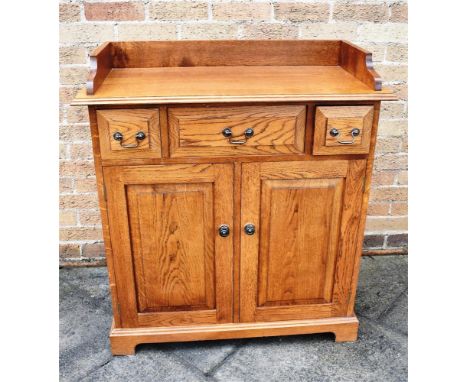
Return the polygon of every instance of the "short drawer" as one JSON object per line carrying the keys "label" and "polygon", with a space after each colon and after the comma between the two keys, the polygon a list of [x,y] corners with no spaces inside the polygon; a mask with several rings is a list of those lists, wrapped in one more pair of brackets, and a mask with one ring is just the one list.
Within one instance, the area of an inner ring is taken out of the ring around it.
{"label": "short drawer", "polygon": [[97,121],[99,133],[101,155],[102,159],[130,159],[161,158],[161,145],[159,119],[159,109],[155,108],[149,109],[105,109],[97,110]]}
{"label": "short drawer", "polygon": [[373,106],[321,106],[316,108],[313,154],[318,155],[349,154],[365,154],[369,152],[373,118]]}
{"label": "short drawer", "polygon": [[268,106],[205,107],[176,107],[168,109],[168,116],[170,136],[170,157],[177,157],[252,155],[295,154],[304,152],[304,138],[306,119],[306,105],[280,105]]}

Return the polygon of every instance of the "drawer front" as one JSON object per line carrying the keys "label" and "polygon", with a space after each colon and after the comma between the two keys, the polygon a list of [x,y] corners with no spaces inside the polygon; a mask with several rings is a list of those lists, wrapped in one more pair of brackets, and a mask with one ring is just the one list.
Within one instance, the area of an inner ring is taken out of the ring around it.
{"label": "drawer front", "polygon": [[169,108],[168,112],[170,136],[170,157],[224,156],[245,155],[297,154],[304,152],[304,138],[306,119],[306,105],[282,105],[280,106],[253,106],[217,107]]}
{"label": "drawer front", "polygon": [[373,106],[321,106],[316,109],[314,140],[313,149],[313,155],[353,154],[365,154],[369,152],[373,118]]}
{"label": "drawer front", "polygon": [[156,107],[149,109],[113,109],[97,110],[97,119],[100,141],[100,146],[102,159],[106,159],[161,158],[161,145],[159,121],[159,111]]}

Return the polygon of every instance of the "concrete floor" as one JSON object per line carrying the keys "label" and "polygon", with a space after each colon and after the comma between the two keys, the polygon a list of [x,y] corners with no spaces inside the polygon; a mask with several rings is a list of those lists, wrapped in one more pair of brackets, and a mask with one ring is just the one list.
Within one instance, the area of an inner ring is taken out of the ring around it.
{"label": "concrete floor", "polygon": [[108,335],[111,322],[111,311],[106,268],[65,268],[60,271],[60,381],[174,381],[178,382],[201,381],[324,381],[407,381],[407,256],[363,257],[356,306],[356,312],[360,320],[359,340],[353,343],[335,343],[333,335],[327,334],[186,343],[144,345],[138,346],[136,355],[112,357],[109,350]]}

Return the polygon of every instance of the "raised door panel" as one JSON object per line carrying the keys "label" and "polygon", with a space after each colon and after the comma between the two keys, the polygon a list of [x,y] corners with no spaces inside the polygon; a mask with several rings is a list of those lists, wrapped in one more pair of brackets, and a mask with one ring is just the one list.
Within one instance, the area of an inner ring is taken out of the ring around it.
{"label": "raised door panel", "polygon": [[336,244],[340,219],[343,179],[305,179],[271,180],[266,179],[262,185],[261,202],[259,271],[258,306],[278,306],[330,302],[336,253]]}
{"label": "raised door panel", "polygon": [[108,193],[109,218],[116,273],[116,280],[123,327],[182,325],[227,322],[232,322],[232,237],[220,237],[216,231],[220,224],[232,225],[232,165],[169,165],[168,166],[114,167],[104,169],[106,186]]}
{"label": "raised door panel", "polygon": [[128,206],[131,237],[139,312],[175,311],[215,309],[215,296],[213,216],[213,200],[212,185],[208,183],[190,184],[133,185],[127,187]]}
{"label": "raised door panel", "polygon": [[250,163],[242,166],[242,224],[251,223],[259,228],[259,233],[251,236],[243,234],[241,240],[241,321],[268,321],[298,319],[321,318],[344,315],[349,297],[354,259],[357,254],[356,247],[357,223],[349,228],[349,220],[359,218],[365,161],[339,161],[327,162]]}

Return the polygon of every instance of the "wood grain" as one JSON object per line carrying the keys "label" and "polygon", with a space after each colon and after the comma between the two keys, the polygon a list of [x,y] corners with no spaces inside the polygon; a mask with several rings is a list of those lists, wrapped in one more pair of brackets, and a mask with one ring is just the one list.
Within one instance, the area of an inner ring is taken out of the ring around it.
{"label": "wood grain", "polygon": [[387,100],[396,99],[390,90],[375,91],[340,66],[218,66],[216,67],[165,67],[112,69],[98,90],[91,96],[82,91],[77,93],[73,104],[145,104],[232,102],[250,102],[336,100]]}
{"label": "wood grain", "polygon": [[[114,315],[111,342],[113,354],[132,354],[138,343],[201,340],[326,332],[334,332],[337,342],[357,339],[358,322],[353,312],[381,100],[396,99],[389,89],[380,90],[381,81],[373,69],[369,53],[349,43],[340,41],[301,41],[115,42],[102,45],[93,53],[88,91],[82,89],[73,103],[89,106],[95,164]],[[234,148],[220,133],[224,127],[230,127],[237,138],[248,127],[254,127],[254,136],[243,145]],[[144,131],[149,137],[136,149],[124,149],[110,137],[117,129],[124,134],[124,143],[130,143],[136,131]],[[342,146],[328,135],[333,126],[346,138],[355,126],[363,131],[352,145]],[[229,224],[231,235],[223,238],[216,232],[220,224]],[[254,223],[258,231],[252,236],[245,235],[243,228],[246,223]]]}
{"label": "wood grain", "polygon": [[[156,108],[133,108],[129,109],[97,109],[97,121],[100,137],[100,151],[103,159],[108,159],[161,158],[161,136],[159,124],[159,110]],[[138,146],[134,148],[124,148],[119,142],[112,137],[116,132],[120,132],[123,136],[122,145],[132,145],[138,143]],[[140,141],[136,140],[135,135],[139,132],[143,132],[147,137]]]}
{"label": "wood grain", "polygon": [[111,70],[113,65],[113,46],[111,42],[106,42],[94,50],[90,56],[90,72],[85,87],[87,95],[91,95],[95,93],[95,92],[103,82]]}
{"label": "wood grain", "polygon": [[[313,150],[313,155],[359,154],[364,154],[369,153],[372,129],[374,106],[370,105],[367,106],[320,106],[316,108]],[[351,136],[351,131],[356,128],[360,130],[360,134],[356,137]],[[331,129],[336,129],[340,134],[335,137],[330,134]],[[354,142],[351,144],[342,144],[343,140],[345,142]]]}
{"label": "wood grain", "polygon": [[283,320],[338,316],[348,306],[343,296],[350,293],[348,276],[349,262],[353,263],[355,253],[353,241],[357,240],[356,233],[350,226],[349,218],[359,212],[362,192],[355,184],[360,178],[350,171],[356,167],[355,162],[326,161],[314,162],[269,162],[244,164],[242,168],[242,195],[241,218],[242,224],[252,223],[260,228],[259,235],[241,235],[241,322]]}
{"label": "wood grain", "polygon": [[330,302],[333,279],[334,258],[336,254],[335,242],[336,244],[340,216],[343,179],[297,179],[293,180],[263,180],[262,184],[260,234],[258,306],[293,305]]}
{"label": "wood grain", "polygon": [[[214,241],[213,202],[212,183],[184,184],[131,185],[127,186],[127,205],[129,214],[138,302],[138,311],[142,313],[154,311],[183,311],[209,309],[215,308]],[[195,209],[194,204],[201,207]]]}
{"label": "wood grain", "polygon": [[[256,155],[300,153],[304,152],[304,143],[306,108],[304,105],[291,105],[277,106],[266,105],[260,106],[170,108],[168,110],[170,142],[170,157],[223,156],[242,155]],[[244,145],[233,145],[221,132],[226,128],[231,129],[233,139],[246,141]],[[247,128],[251,128],[255,131],[253,136],[247,140],[245,138],[244,133]]]}
{"label": "wood grain", "polygon": [[342,41],[341,47],[340,62],[341,67],[342,67],[349,72],[355,77],[376,91],[382,91],[382,80],[377,72],[373,69],[372,53],[369,52],[347,41]]}
{"label": "wood grain", "polygon": [[110,332],[111,350],[114,355],[134,355],[136,345],[146,343],[183,342],[188,341],[212,340],[291,335],[322,333],[334,333],[336,342],[355,341],[357,337],[359,323],[356,316],[347,317],[306,320],[297,320],[274,322],[248,323],[239,323],[208,325],[199,325],[193,326],[137,328],[131,329],[115,328],[113,324]]}
{"label": "wood grain", "polygon": [[147,325],[170,325],[183,323],[232,322],[232,237],[223,238],[214,234],[215,228],[221,224],[232,225],[233,192],[232,187],[233,170],[231,165],[172,165],[174,166],[112,167],[104,169],[104,176],[108,193],[110,233],[117,262],[115,271],[123,327],[135,327]]}
{"label": "wood grain", "polygon": [[278,41],[266,40],[262,41],[242,40],[214,40],[210,41],[149,41],[111,42],[114,49],[113,56],[113,67],[118,68],[176,67],[213,66],[241,66],[288,65],[292,66],[303,65],[338,65],[341,45],[341,41],[335,40],[284,40]]}

